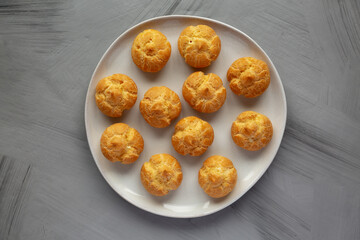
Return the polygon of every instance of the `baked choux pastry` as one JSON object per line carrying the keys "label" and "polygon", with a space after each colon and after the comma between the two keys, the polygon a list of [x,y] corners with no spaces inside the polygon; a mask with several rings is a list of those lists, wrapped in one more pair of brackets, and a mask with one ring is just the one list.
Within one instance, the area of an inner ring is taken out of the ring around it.
{"label": "baked choux pastry", "polygon": [[230,87],[233,92],[238,95],[242,95],[248,98],[253,98],[258,96],[262,94],[268,87],[270,83],[270,73],[267,64],[263,61],[250,57],[243,57],[245,58],[240,58],[233,62],[228,70],[227,74],[227,78],[230,83]]}
{"label": "baked choux pastry", "polygon": [[138,67],[145,72],[157,72],[161,70],[165,66],[169,59],[171,54],[171,46],[164,34],[159,31],[152,29],[148,29],[138,34],[134,41],[132,46],[131,53],[133,61],[136,65]]}
{"label": "baked choux pastry", "polygon": [[181,167],[178,161],[172,156],[168,154],[156,154],[151,157],[149,161],[144,163],[141,169],[140,175],[141,177],[141,181],[145,189],[151,194],[157,196],[163,196],[167,194],[172,190],[176,190],[180,185],[182,181],[183,176]]}
{"label": "baked choux pastry", "polygon": [[207,113],[211,113],[216,111],[220,109],[224,103],[226,98],[226,90],[220,77],[213,73],[206,75],[203,72],[199,71],[198,72],[192,73],[186,80],[183,85],[182,92],[184,98],[189,104],[192,108],[200,112]]}
{"label": "baked choux pastry", "polygon": [[247,150],[251,151],[255,151],[260,149],[264,147],[271,141],[273,133],[273,129],[271,121],[264,115],[253,111],[246,111],[241,113],[233,123],[231,129],[231,134],[234,142],[239,146]]}
{"label": "baked choux pastry", "polygon": [[176,119],[179,115],[181,111],[181,103],[179,98],[177,94],[173,91],[166,87],[163,86],[159,87],[153,87],[148,90],[145,94],[143,99],[141,100],[139,108],[142,115],[146,121],[152,126],[158,128],[163,128],[169,126],[172,120]]}
{"label": "baked choux pastry", "polygon": [[203,68],[209,66],[212,62],[216,60],[220,52],[221,48],[221,42],[219,37],[212,28],[206,25],[200,25],[196,26],[189,26],[184,29],[181,33],[178,40],[178,48],[181,55],[185,60],[187,64],[195,68]]}
{"label": "baked choux pastry", "polygon": [[143,150],[144,144],[143,138],[137,130],[124,123],[116,123],[106,128],[101,137],[100,144],[101,150],[103,154],[109,161],[114,162],[120,162],[124,164],[128,164],[132,163],[136,161]]}
{"label": "baked choux pastry", "polygon": [[133,80],[129,77],[123,74],[114,74],[104,78],[99,81],[96,87],[96,91],[95,96],[96,103],[101,112],[110,117],[121,117],[124,110],[130,109],[135,103],[137,99],[137,87]]}
{"label": "baked choux pastry", "polygon": [[203,154],[212,143],[214,138],[214,132],[212,127],[209,123],[194,116],[190,116],[182,119],[177,123],[175,127],[175,131],[172,137],[172,144],[174,148],[179,154],[184,155],[199,156]]}
{"label": "baked choux pastry", "polygon": [[203,163],[203,165],[198,174],[198,180],[201,187],[205,193],[214,198],[218,198],[223,197],[229,194],[234,188],[236,184],[237,180],[237,172],[232,162],[227,158],[219,155],[215,155],[206,159]]}

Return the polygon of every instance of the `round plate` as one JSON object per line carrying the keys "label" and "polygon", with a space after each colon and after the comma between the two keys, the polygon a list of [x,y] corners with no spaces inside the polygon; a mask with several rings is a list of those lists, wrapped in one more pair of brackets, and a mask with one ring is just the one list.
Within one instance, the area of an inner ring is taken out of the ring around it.
{"label": "round plate", "polygon": [[[237,200],[253,186],[264,173],[273,160],[280,145],[284,131],[286,120],[286,100],[284,90],[278,73],[270,59],[254,40],[236,28],[215,20],[200,17],[188,16],[165,16],[148,20],[137,25],[126,31],[117,38],[105,53],[96,67],[89,85],[85,106],[85,121],[87,136],[91,151],[99,170],[110,185],[119,195],[137,207],[156,214],[170,217],[185,218],[203,216],[219,211]],[[197,70],[188,66],[180,55],[177,48],[177,40],[181,32],[186,26],[204,24],[213,28],[221,39],[222,47],[219,57],[208,67],[200,70],[206,73],[216,73],[222,79],[227,91],[227,98],[225,104],[219,111],[209,114],[202,114],[192,109],[182,97],[182,85],[186,78],[192,73]],[[121,118],[110,118],[101,113],[96,105],[94,96],[96,86],[99,80],[115,73],[124,73],[134,80],[138,88],[138,99],[133,108],[125,112]],[[264,60],[268,64],[271,74],[271,84],[265,93],[259,97],[252,99],[247,99],[236,95],[230,90],[226,75],[228,68],[236,59],[249,56]],[[138,130],[144,138],[144,150],[136,162],[129,165],[110,162],[102,155],[99,144],[102,133],[107,127],[116,122],[123,122]],[[143,163],[149,160],[151,156],[159,153],[167,153],[173,155],[181,164],[183,172],[183,181],[178,189],[162,197],[156,197],[149,194],[143,187],[140,180],[140,170]],[[137,68],[131,57],[131,48],[133,40],[142,31],[149,28],[156,29],[162,32],[168,39],[172,47],[171,56],[166,66],[159,73],[146,73]],[[153,128],[144,120],[139,111],[139,103],[148,89],[154,86],[167,86],[179,95],[182,105],[182,113],[169,127],[161,129]],[[243,150],[234,143],[231,137],[230,131],[232,123],[240,113],[247,110],[253,110],[268,116],[273,124],[274,132],[272,140],[264,149],[254,152]],[[184,156],[177,153],[172,146],[171,139],[176,122],[187,116],[197,116],[213,125],[215,135],[214,142],[203,155],[198,157]],[[203,161],[213,155],[222,155],[232,160],[238,172],[238,180],[235,189],[226,197],[219,199],[212,199],[205,194],[198,183],[198,173]]]}

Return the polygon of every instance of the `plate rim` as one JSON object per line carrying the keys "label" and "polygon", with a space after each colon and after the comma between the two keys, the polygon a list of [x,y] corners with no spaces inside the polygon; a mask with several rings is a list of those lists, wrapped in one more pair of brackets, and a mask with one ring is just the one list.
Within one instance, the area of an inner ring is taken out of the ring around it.
{"label": "plate rim", "polygon": [[[249,191],[262,177],[269,168],[277,154],[280,148],[283,138],[287,121],[287,103],[286,96],[283,84],[279,74],[274,64],[271,59],[255,40],[242,31],[226,23],[213,19],[205,17],[190,15],[166,15],[147,19],[138,23],[124,31],[114,40],[106,50],[98,62],[91,76],[85,98],[84,115],[86,137],[92,157],[96,165],[102,176],[112,189],[114,191],[125,200],[138,208],[156,215],[165,217],[176,218],[194,218],[207,216],[222,210],[226,208],[237,201]],[[231,29],[241,34],[249,41],[257,47],[266,57],[272,67],[275,71],[273,72],[279,80],[280,88],[282,97],[284,100],[284,116],[281,117],[284,119],[284,125],[282,127],[280,142],[270,161],[266,167],[261,170],[259,175],[245,189],[242,194],[225,204],[210,211],[201,212],[200,214],[188,214],[178,215],[178,212],[171,215],[158,212],[152,210],[144,207],[134,201],[127,198],[122,194],[115,190],[116,189],[113,185],[107,178],[100,167],[98,162],[95,158],[94,150],[90,144],[89,137],[89,128],[87,119],[89,118],[87,109],[89,104],[90,86],[94,78],[94,76],[103,60],[108,53],[119,40],[129,32],[138,27],[149,22],[162,19],[170,19],[168,18],[175,19],[177,18],[182,19],[193,19],[202,20],[215,23]]]}

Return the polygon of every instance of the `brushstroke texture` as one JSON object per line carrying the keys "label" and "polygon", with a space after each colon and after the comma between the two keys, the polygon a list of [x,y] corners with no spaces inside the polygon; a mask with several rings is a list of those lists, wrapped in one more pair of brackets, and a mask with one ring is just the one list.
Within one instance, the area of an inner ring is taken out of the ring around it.
{"label": "brushstroke texture", "polygon": [[[27,0],[2,0],[0,4],[0,240],[35,239],[209,239],[328,239],[356,240],[360,239],[360,60],[360,0],[273,0],[211,1],[177,0],[132,1],[60,0],[41,1]],[[106,183],[96,167],[89,150],[85,134],[83,114],[85,96],[90,77],[99,59],[114,39],[127,29],[142,21],[153,17],[173,14],[189,14],[213,18],[232,25],[248,34],[269,54],[280,74],[287,94],[288,120],[283,142],[273,163],[257,184],[241,199],[222,211],[206,217],[191,219],[171,219],[153,215],[136,208],[117,195]]]}

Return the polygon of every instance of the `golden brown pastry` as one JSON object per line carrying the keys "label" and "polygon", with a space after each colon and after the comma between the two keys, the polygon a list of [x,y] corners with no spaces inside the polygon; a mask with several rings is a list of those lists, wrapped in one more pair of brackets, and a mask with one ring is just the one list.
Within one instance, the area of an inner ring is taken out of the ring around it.
{"label": "golden brown pastry", "polygon": [[163,196],[167,194],[172,190],[176,190],[180,185],[182,181],[183,176],[181,167],[178,161],[172,156],[168,154],[156,154],[151,157],[149,161],[144,163],[141,169],[140,175],[141,177],[141,181],[145,189],[151,194],[157,196]]}
{"label": "golden brown pastry", "polygon": [[123,74],[114,74],[104,78],[99,81],[96,87],[96,92],[95,97],[96,103],[101,112],[110,117],[118,117],[122,116],[123,111],[131,108],[135,103],[137,99],[137,87],[133,80],[129,77]]}
{"label": "golden brown pastry", "polygon": [[212,127],[209,123],[194,116],[190,116],[182,119],[177,123],[175,127],[175,131],[172,137],[172,144],[175,150],[180,154],[185,155],[189,154],[192,156],[199,156],[203,154],[212,143],[214,138],[214,132]]}
{"label": "golden brown pastry", "polygon": [[206,75],[203,72],[199,71],[190,75],[186,80],[183,85],[182,91],[184,99],[189,103],[191,107],[200,112],[207,113],[211,113],[216,111],[220,109],[224,103],[226,98],[226,90],[220,77],[213,73]]}
{"label": "golden brown pastry", "polygon": [[101,150],[103,154],[109,161],[114,162],[118,161],[124,164],[128,164],[132,163],[136,161],[143,150],[144,144],[143,138],[137,130],[124,123],[117,123],[108,127],[103,133],[101,138],[100,143]]}
{"label": "golden brown pastry", "polygon": [[233,64],[232,64],[228,70],[227,74],[227,78],[230,83],[230,87],[233,92],[238,95],[242,95],[248,98],[253,98],[258,96],[262,94],[268,87],[270,83],[270,73],[268,67],[266,63],[260,60],[250,57],[238,58]]}
{"label": "golden brown pastry", "polygon": [[171,53],[171,46],[166,37],[159,31],[152,29],[148,29],[138,34],[133,43],[131,51],[133,62],[142,70],[146,72],[157,72],[161,70],[166,64],[170,57]]}
{"label": "golden brown pastry", "polygon": [[198,178],[199,183],[201,187],[210,197],[217,198],[223,197],[229,194],[234,188],[236,184],[237,178],[237,172],[232,162],[227,158],[219,155],[215,155],[210,157],[205,160],[202,167],[199,171]]}
{"label": "golden brown pastry", "polygon": [[221,48],[221,43],[220,39],[213,29],[206,25],[200,25],[196,26],[189,26],[184,29],[181,33],[178,40],[178,48],[181,55],[185,60],[186,63],[195,68],[203,68],[209,66],[212,62],[216,60],[220,52]]}
{"label": "golden brown pastry", "polygon": [[162,86],[160,87],[153,87],[148,90],[145,94],[143,98],[140,103],[140,111],[145,120],[152,126],[158,128],[163,128],[169,126],[172,120],[176,119],[179,115],[181,111],[181,103],[179,98],[177,94],[167,87]]}
{"label": "golden brown pastry", "polygon": [[239,146],[247,150],[251,151],[255,151],[260,149],[264,147],[271,141],[273,133],[273,129],[271,121],[264,115],[253,111],[246,111],[238,115],[237,119],[233,122],[231,130],[231,134],[234,142]]}

